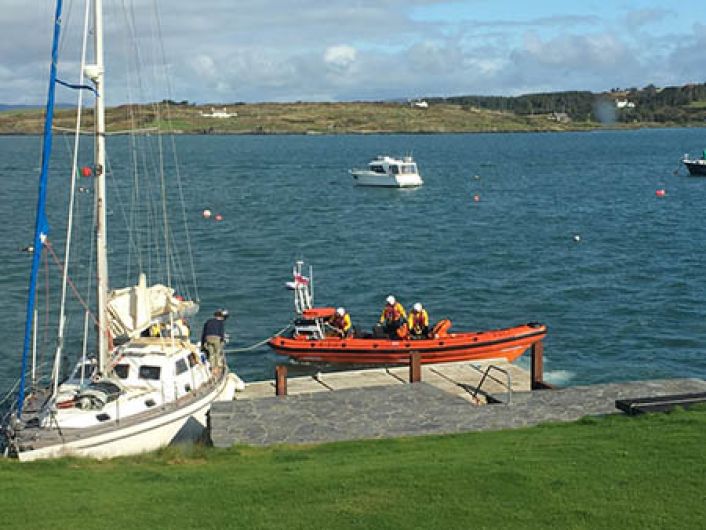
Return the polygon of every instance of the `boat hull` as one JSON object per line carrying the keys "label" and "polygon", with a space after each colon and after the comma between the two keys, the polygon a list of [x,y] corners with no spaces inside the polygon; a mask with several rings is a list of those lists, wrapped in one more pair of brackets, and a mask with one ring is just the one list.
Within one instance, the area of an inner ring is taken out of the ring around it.
{"label": "boat hull", "polygon": [[400,188],[407,187],[417,187],[422,185],[423,181],[418,174],[400,174],[395,176],[367,171],[350,171],[355,185],[359,186],[380,187]]}
{"label": "boat hull", "polygon": [[683,160],[683,162],[690,174],[694,176],[706,176],[706,160]]}
{"label": "boat hull", "polygon": [[[195,441],[203,437],[207,424],[207,414],[214,401],[232,400],[238,380],[233,374],[225,374],[217,383],[204,390],[203,394],[189,400],[166,407],[149,415],[127,419],[117,424],[88,429],[64,430],[61,434],[60,439],[52,443],[51,438],[57,438],[57,432],[43,432],[48,429],[35,428],[36,441],[32,447],[18,452],[16,456],[21,461],[25,461],[72,456],[101,459],[138,454],[159,449],[172,443]],[[33,435],[33,429],[29,428],[21,434],[26,439]]]}
{"label": "boat hull", "polygon": [[408,364],[411,353],[420,352],[422,363],[438,363],[471,360],[480,360],[501,358],[511,362],[518,358],[531,346],[545,337],[547,332],[546,326],[532,323],[504,329],[481,332],[453,333],[438,338],[411,340],[401,340],[366,338],[329,338],[308,340],[283,337],[273,337],[268,344],[279,354],[303,362],[316,362],[362,364]]}

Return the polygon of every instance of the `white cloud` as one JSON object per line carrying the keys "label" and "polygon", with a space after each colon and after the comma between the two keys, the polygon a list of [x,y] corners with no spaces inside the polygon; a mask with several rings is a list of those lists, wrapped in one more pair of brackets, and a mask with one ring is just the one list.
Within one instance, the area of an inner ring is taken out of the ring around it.
{"label": "white cloud", "polygon": [[354,47],[346,45],[329,46],[324,52],[323,58],[325,63],[337,69],[348,69],[356,59],[357,55],[357,51]]}
{"label": "white cloud", "polygon": [[199,54],[190,61],[191,65],[195,72],[202,76],[210,78],[214,77],[218,74],[215,61],[211,56],[203,54]]}
{"label": "white cloud", "polygon": [[659,8],[660,9],[640,9],[629,11],[625,16],[625,23],[628,28],[632,30],[641,29],[642,27],[663,21],[667,17],[672,17],[676,14],[673,11]]}
{"label": "white cloud", "polygon": [[615,67],[617,65],[623,65],[632,55],[627,45],[614,35],[606,33],[585,35],[564,35],[551,39],[545,40],[535,33],[527,33],[524,39],[524,48],[514,52],[519,61],[527,61],[542,65],[581,70],[589,68]]}
{"label": "white cloud", "polygon": [[[159,27],[152,22],[153,4],[140,0],[105,0],[107,36],[106,57],[109,85],[107,93],[110,105],[128,101],[124,79],[148,83],[148,75],[161,61],[161,50],[118,30],[129,20],[136,34],[162,35],[174,93],[131,91],[135,98],[170,97],[200,102],[373,99],[427,95],[478,94],[512,94],[535,91],[575,89],[601,90],[615,86],[643,86],[649,83],[674,84],[691,81],[705,69],[703,49],[706,45],[706,27],[701,24],[676,26],[679,33],[666,34],[659,21],[676,17],[676,13],[657,7],[631,11],[618,7],[601,15],[585,15],[574,9],[549,14],[535,10],[523,17],[518,8],[505,19],[472,20],[476,12],[468,3],[432,0],[296,0],[296,8],[284,9],[277,0],[240,0],[232,5],[220,0],[162,2]],[[46,89],[51,26],[49,2],[32,2],[29,9],[26,0],[4,0],[0,29],[0,102],[17,103],[42,102]],[[64,22],[59,75],[75,81],[77,39],[69,37],[81,22],[80,3],[68,3]],[[446,9],[463,9],[466,15],[447,19],[415,16],[417,6],[436,6]],[[127,55],[139,49],[139,62],[128,62]],[[58,99],[65,101],[74,96],[62,89]],[[27,31],[38,37],[26,40]]]}

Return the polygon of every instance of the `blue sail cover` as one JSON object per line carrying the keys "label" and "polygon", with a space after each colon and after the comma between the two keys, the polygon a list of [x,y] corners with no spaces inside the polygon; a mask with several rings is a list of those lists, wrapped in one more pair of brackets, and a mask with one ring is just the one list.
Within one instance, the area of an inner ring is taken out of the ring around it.
{"label": "blue sail cover", "polygon": [[34,250],[29,285],[25,330],[22,357],[22,363],[17,405],[17,416],[21,416],[25,398],[25,390],[26,376],[36,294],[38,272],[44,243],[49,231],[49,226],[46,214],[46,192],[52,144],[52,130],[54,111],[58,56],[58,48],[61,26],[62,0],[57,0],[56,5],[52,46],[50,73],[43,138],[42,158],[34,238]]}

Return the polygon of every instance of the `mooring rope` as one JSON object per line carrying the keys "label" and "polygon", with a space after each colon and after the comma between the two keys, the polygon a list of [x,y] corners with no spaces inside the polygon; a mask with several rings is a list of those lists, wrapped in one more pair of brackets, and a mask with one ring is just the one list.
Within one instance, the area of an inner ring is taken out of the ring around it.
{"label": "mooring rope", "polygon": [[292,326],[292,323],[289,323],[283,328],[275,334],[260,341],[252,345],[243,348],[229,349],[224,350],[224,353],[235,353],[248,351],[253,350],[265,344],[273,337],[279,336]]}

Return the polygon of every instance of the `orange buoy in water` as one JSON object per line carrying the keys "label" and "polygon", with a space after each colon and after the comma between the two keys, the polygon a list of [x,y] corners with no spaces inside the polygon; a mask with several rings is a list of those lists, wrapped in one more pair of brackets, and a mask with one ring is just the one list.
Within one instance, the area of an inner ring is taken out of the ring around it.
{"label": "orange buoy in water", "polygon": [[473,197],[473,201],[475,202],[479,202],[480,200],[480,196],[477,194],[476,193]]}
{"label": "orange buoy in water", "polygon": [[664,197],[666,194],[666,190],[664,189],[658,189],[657,191],[656,189],[655,195],[658,197]]}
{"label": "orange buoy in water", "polygon": [[212,216],[212,214],[211,210],[208,209],[204,209],[202,213],[203,218],[208,219]]}
{"label": "orange buoy in water", "polygon": [[85,166],[81,168],[81,173],[83,177],[88,177],[92,176],[92,170],[90,167],[86,166]]}
{"label": "orange buoy in water", "polygon": [[221,214],[217,214],[215,217],[216,222],[217,221],[221,221],[223,220],[223,216]]}

